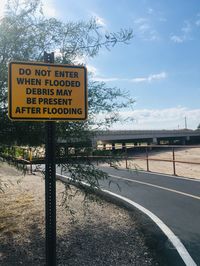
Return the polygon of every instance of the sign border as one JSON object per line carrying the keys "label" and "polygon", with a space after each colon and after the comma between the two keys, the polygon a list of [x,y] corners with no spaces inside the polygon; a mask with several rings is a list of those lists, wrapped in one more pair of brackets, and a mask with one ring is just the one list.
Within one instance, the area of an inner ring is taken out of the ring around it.
{"label": "sign border", "polygon": [[[83,121],[87,120],[88,116],[88,97],[87,78],[87,68],[84,66],[77,66],[72,65],[47,63],[33,62],[14,61],[10,61],[12,62],[9,62],[8,71],[8,117],[13,121],[17,120],[18,121],[66,121]],[[84,69],[84,81],[85,95],[84,104],[85,102],[84,108],[85,114],[84,118],[36,118],[18,118],[12,117],[12,106],[11,102],[12,98],[12,65],[14,65],[15,64],[40,66],[62,67],[69,68],[73,68]]]}

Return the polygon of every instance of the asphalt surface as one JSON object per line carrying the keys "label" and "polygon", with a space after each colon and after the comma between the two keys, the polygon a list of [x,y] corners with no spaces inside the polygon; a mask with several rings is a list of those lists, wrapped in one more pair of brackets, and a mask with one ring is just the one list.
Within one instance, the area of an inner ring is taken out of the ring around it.
{"label": "asphalt surface", "polygon": [[169,176],[143,172],[124,170],[119,170],[109,167],[100,168],[110,174],[109,181],[102,183],[103,188],[110,191],[128,198],[148,209],[162,220],[182,242],[197,265],[200,265],[200,181],[196,181],[191,179],[186,179]]}

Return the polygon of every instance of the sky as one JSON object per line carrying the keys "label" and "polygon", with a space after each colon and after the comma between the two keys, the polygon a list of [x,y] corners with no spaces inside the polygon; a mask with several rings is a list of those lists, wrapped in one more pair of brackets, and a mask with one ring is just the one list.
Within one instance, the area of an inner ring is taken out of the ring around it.
{"label": "sky", "polygon": [[[128,44],[119,44],[110,50],[102,49],[97,57],[90,59],[84,59],[86,66],[92,73],[92,80],[105,81],[108,86],[118,87],[127,92],[136,102],[131,110],[121,110],[122,120],[128,117],[133,119],[127,123],[118,123],[112,126],[112,129],[125,129],[129,130],[140,129],[181,129],[186,127],[190,129],[196,129],[200,122],[200,19],[200,0],[104,0],[86,0],[82,1],[62,0],[43,0],[45,16],[54,17],[63,21],[71,21],[88,20],[92,18],[96,18],[103,31],[108,32],[118,31],[122,28],[132,29],[134,37]],[[0,0],[2,6],[5,0]]]}

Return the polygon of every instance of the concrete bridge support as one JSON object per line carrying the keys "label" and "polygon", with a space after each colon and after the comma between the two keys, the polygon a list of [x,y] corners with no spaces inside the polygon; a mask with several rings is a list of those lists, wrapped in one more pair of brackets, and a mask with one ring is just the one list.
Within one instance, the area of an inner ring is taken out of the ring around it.
{"label": "concrete bridge support", "polygon": [[186,139],[184,137],[182,140],[182,145],[185,145],[186,143]]}
{"label": "concrete bridge support", "polygon": [[125,152],[126,150],[126,143],[124,141],[122,144],[122,151]]}
{"label": "concrete bridge support", "polygon": [[112,143],[112,151],[115,151],[115,143]]}
{"label": "concrete bridge support", "polygon": [[190,136],[187,136],[186,139],[186,141],[190,141]]}
{"label": "concrete bridge support", "polygon": [[157,138],[155,136],[153,139],[153,144],[156,145],[158,144]]}

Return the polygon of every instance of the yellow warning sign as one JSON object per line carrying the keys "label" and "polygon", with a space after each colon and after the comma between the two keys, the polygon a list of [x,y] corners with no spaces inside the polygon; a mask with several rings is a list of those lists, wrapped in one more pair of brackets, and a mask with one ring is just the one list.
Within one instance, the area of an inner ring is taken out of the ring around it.
{"label": "yellow warning sign", "polygon": [[87,120],[87,71],[85,67],[81,66],[59,65],[54,64],[22,62],[11,62],[9,65],[9,117],[13,120],[41,120],[45,121],[56,120]]}

